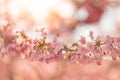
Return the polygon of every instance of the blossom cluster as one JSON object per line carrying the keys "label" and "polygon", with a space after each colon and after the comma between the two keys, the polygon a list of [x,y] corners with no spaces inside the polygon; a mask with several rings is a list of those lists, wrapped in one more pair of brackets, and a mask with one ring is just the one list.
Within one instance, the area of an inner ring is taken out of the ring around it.
{"label": "blossom cluster", "polygon": [[59,39],[59,35],[56,35],[53,39],[52,41],[48,41],[47,38],[47,33],[45,30],[45,28],[37,29],[36,32],[40,32],[42,37],[43,38],[37,39],[33,39],[29,37],[23,32],[19,32],[13,33],[13,27],[11,27],[11,24],[8,24],[8,25],[0,27],[0,54],[3,58],[7,56],[8,57],[19,57],[25,59],[27,59],[31,61],[39,61],[43,62],[44,61],[48,63],[51,61],[58,60],[62,60],[75,63],[80,63],[85,64],[94,63],[94,62],[100,65],[103,59],[108,58],[114,60],[119,59],[120,55],[120,38],[118,37],[112,37],[108,35],[106,36],[100,36],[94,37],[93,32],[90,32],[89,36],[91,40],[91,41],[88,42],[84,36],[81,36],[80,40],[77,41],[71,44],[71,46],[69,46],[65,44]]}

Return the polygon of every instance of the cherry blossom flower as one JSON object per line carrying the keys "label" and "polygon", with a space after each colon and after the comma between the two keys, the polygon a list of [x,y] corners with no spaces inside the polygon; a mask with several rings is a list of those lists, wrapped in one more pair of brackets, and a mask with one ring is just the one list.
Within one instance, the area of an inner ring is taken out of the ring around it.
{"label": "cherry blossom flower", "polygon": [[17,57],[19,57],[23,59],[27,59],[33,61],[37,61],[46,62],[48,63],[55,60],[60,60],[69,61],[75,63],[80,63],[85,64],[94,63],[94,62],[98,64],[98,65],[102,64],[104,57],[110,57],[114,60],[118,59],[120,56],[120,49],[119,51],[120,45],[120,38],[116,37],[112,37],[108,35],[106,36],[100,36],[100,35],[95,38],[93,35],[93,32],[90,32],[89,37],[90,35],[91,40],[89,43],[84,36],[81,36],[81,39],[78,41],[71,44],[71,46],[69,46],[65,44],[59,39],[59,35],[56,35],[51,42],[47,40],[47,35],[48,35],[44,27],[36,31],[39,32],[40,32],[42,37],[38,39],[33,39],[27,36],[24,32],[20,32],[20,34],[13,34],[12,32],[8,32],[11,34],[4,34],[4,32],[11,30],[12,30],[12,27],[2,27],[0,30],[1,34],[0,37],[0,41],[3,43],[0,43],[0,52],[2,56]]}

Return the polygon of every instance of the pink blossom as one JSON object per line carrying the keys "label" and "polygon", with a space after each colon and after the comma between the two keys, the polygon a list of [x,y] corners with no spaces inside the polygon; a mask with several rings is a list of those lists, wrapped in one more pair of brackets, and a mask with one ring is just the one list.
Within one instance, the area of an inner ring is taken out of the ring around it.
{"label": "pink blossom", "polygon": [[[116,60],[118,56],[119,58],[120,56],[120,49],[119,51],[120,46],[120,42],[119,38],[108,36],[97,36],[95,39],[93,36],[93,32],[90,32],[90,37],[92,41],[91,42],[87,42],[85,37],[81,36],[80,43],[76,42],[75,42],[70,46],[66,45],[60,41],[59,36],[60,35],[56,35],[53,39],[52,41],[48,41],[46,37],[47,37],[47,32],[43,30],[45,30],[45,28],[43,28],[39,31],[41,31],[42,38],[38,39],[30,39],[26,34],[25,36],[24,32],[20,32],[22,33],[18,35],[17,36],[12,33],[9,33],[13,36],[12,39],[9,35],[5,34],[2,34],[9,28],[4,29],[4,26],[2,30],[1,28],[1,33],[0,37],[1,42],[3,42],[4,43],[0,43],[0,53],[4,55],[5,56],[18,56],[18,57],[34,61],[43,61],[48,63],[55,60],[63,60],[72,62],[77,63],[87,64],[96,62],[99,66],[102,62],[104,57],[110,56],[113,60]],[[8,36],[10,37],[5,37],[3,36]],[[11,41],[6,41],[7,39]]]}
{"label": "pink blossom", "polygon": [[90,31],[89,35],[92,41],[94,38],[93,33],[94,32]]}
{"label": "pink blossom", "polygon": [[86,40],[85,37],[81,36],[80,43],[82,44],[86,44]]}

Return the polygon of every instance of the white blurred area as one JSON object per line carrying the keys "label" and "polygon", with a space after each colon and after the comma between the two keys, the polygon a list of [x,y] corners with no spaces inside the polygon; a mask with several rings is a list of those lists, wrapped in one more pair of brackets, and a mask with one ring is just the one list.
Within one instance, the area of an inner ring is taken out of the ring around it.
{"label": "white blurred area", "polygon": [[[10,0],[10,1],[8,0],[8,3],[6,7],[6,5],[2,5],[0,12],[3,13],[5,8],[7,7],[9,12],[12,17],[13,17],[15,21],[19,20],[17,24],[19,30],[20,29],[26,29],[30,31],[31,32],[27,34],[34,35],[30,33],[33,32],[31,31],[35,29],[31,28],[29,29],[24,26],[29,26],[32,25],[32,26],[46,25],[46,20],[49,16],[50,12],[55,10],[56,12],[64,18],[71,18],[69,17],[73,16],[74,11],[76,10],[74,5],[68,0]],[[73,39],[77,39],[82,35],[88,37],[89,31],[93,31],[96,37],[98,34],[102,34],[106,35],[108,34],[113,36],[117,36],[117,32],[115,27],[117,27],[116,23],[120,23],[120,7],[112,7],[108,6],[106,9],[106,10],[103,15],[98,24],[91,24],[77,25],[77,27],[74,32],[76,32],[73,34],[75,38]],[[80,10],[75,14],[77,14],[76,19],[78,18],[82,20],[84,20],[89,15],[86,10],[82,9]],[[0,21],[1,24],[6,24],[6,23],[3,16],[3,19],[1,16]],[[7,3],[7,0],[0,0],[0,4]],[[31,24],[36,24],[34,25]],[[111,1],[113,0],[109,0]]]}
{"label": "white blurred area", "polygon": [[[120,36],[120,33],[118,32],[120,29],[120,28],[117,27],[120,27],[120,6],[118,7],[112,7],[108,6],[106,9],[106,10],[102,16],[99,22],[97,23],[99,24],[88,24],[80,25],[80,27],[77,27],[76,30],[76,35],[78,35],[76,38],[78,39],[79,37],[78,36],[83,36],[81,35],[88,37],[90,31],[93,31],[95,36],[100,35],[109,35],[117,37]],[[84,11],[79,14],[81,16],[79,17],[85,16],[84,19],[88,14]]]}

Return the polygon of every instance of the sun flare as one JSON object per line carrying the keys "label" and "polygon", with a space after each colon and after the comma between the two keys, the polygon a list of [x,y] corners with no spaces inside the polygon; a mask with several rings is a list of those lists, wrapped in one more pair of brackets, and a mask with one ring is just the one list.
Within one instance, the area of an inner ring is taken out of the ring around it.
{"label": "sun flare", "polygon": [[[17,17],[19,15],[24,14],[22,13],[26,14],[23,12],[29,12],[34,18],[35,19],[42,20],[46,19],[49,15],[49,12],[62,2],[62,0],[12,0],[9,5],[10,13],[13,15]],[[25,14],[24,18],[26,16]]]}

